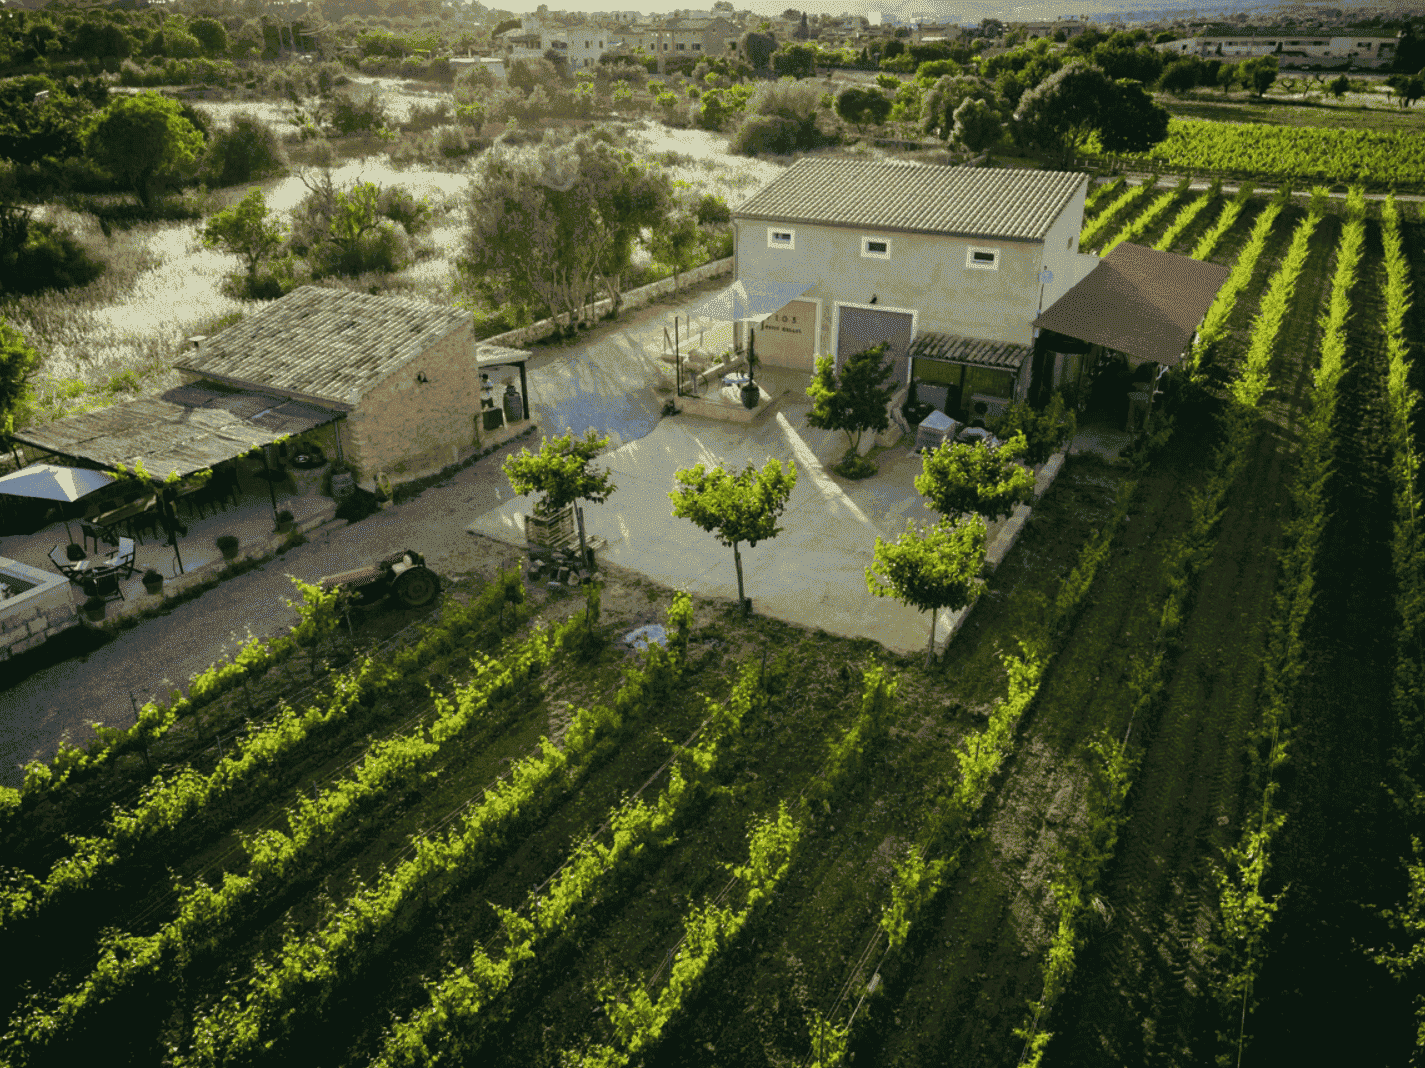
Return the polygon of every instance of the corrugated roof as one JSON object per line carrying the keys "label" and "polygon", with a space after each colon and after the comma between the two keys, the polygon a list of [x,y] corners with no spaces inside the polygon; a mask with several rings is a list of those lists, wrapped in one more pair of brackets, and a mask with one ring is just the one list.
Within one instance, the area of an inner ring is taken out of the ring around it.
{"label": "corrugated roof", "polygon": [[736,210],[734,216],[780,222],[843,225],[871,229],[1041,241],[1088,175],[1076,172],[973,168],[848,158],[809,157],[799,160]]}
{"label": "corrugated roof", "polygon": [[1231,270],[1227,268],[1124,242],[1116,247],[1093,270],[1036,319],[1033,325],[1120,351],[1136,362],[1154,362],[1168,366],[1178,363]]}
{"label": "corrugated roof", "polygon": [[284,398],[247,392],[225,392],[192,385],[174,388],[158,397],[144,397],[12,433],[19,442],[69,457],[89,460],[110,468],[122,464],[131,471],[138,460],[153,477],[163,478],[175,470],[183,477],[291,434],[304,432],[338,417],[337,414]]}
{"label": "corrugated roof", "polygon": [[916,335],[908,354],[913,358],[928,358],[963,364],[1018,370],[1033,352],[1029,347],[1008,343],[995,342],[934,332],[924,332]]}
{"label": "corrugated roof", "polygon": [[200,349],[175,361],[174,367],[226,381],[349,406],[356,405],[364,393],[454,330],[473,325],[472,313],[392,296],[376,296],[306,285],[257,310],[203,342]]}

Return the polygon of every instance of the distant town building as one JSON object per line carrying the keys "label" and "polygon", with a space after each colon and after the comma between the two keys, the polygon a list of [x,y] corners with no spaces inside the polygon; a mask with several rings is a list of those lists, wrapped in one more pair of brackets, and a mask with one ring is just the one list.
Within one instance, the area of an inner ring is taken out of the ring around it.
{"label": "distant town building", "polygon": [[1377,67],[1388,65],[1394,60],[1398,44],[1398,36],[1384,37],[1358,36],[1342,37],[1314,36],[1299,33],[1290,35],[1201,36],[1161,43],[1157,48],[1171,55],[1190,55],[1234,61],[1256,56],[1275,55],[1282,67],[1332,64]]}

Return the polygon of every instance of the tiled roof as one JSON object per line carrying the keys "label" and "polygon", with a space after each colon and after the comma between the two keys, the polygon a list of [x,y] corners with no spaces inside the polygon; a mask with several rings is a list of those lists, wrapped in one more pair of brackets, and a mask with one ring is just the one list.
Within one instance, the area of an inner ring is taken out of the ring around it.
{"label": "tiled roof", "polygon": [[449,333],[472,324],[471,312],[388,296],[376,296],[306,285],[257,310],[202,343],[198,350],[175,361],[175,367],[220,380],[355,407],[363,394]]}
{"label": "tiled roof", "polygon": [[1230,272],[1228,268],[1128,243],[1118,245],[1094,269],[1034,321],[1035,326],[1113,349],[1139,362],[1150,361],[1169,366],[1177,364]]}
{"label": "tiled roof", "polygon": [[963,364],[1018,370],[1031,354],[1031,349],[1017,344],[996,342],[934,332],[921,332],[912,342],[908,354],[913,358],[928,358]]}
{"label": "tiled roof", "polygon": [[162,478],[175,470],[183,477],[291,434],[301,433],[338,417],[333,413],[282,398],[242,391],[226,393],[195,386],[173,388],[158,397],[144,397],[14,432],[13,437],[25,444],[77,459],[86,459],[110,468],[122,464],[131,470],[139,460],[152,476]]}
{"label": "tiled roof", "polygon": [[735,216],[780,222],[843,225],[874,229],[1041,241],[1088,175],[1076,172],[987,169],[846,158],[810,157],[799,160],[736,210]]}

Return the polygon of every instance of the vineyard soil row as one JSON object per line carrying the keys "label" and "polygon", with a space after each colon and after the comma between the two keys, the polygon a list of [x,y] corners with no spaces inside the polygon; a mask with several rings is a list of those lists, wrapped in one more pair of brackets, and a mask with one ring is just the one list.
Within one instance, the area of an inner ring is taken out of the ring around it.
{"label": "vineyard soil row", "polygon": [[1394,728],[1391,683],[1394,665],[1391,542],[1390,430],[1385,396],[1386,362],[1382,329],[1384,273],[1378,217],[1368,221],[1366,251],[1353,297],[1337,413],[1335,469],[1327,484],[1328,519],[1318,557],[1316,603],[1305,627],[1307,668],[1294,718],[1291,756],[1278,799],[1287,819],[1275,840],[1268,880],[1271,893],[1287,888],[1268,938],[1268,955],[1256,989],[1261,1004],[1249,1026],[1253,1051],[1287,1059],[1348,1057],[1375,1064],[1402,1064],[1410,1044],[1411,1010],[1408,994],[1367,958],[1361,947],[1381,945],[1388,931],[1370,905],[1401,900],[1406,889],[1399,859],[1410,851],[1397,811],[1382,789]]}

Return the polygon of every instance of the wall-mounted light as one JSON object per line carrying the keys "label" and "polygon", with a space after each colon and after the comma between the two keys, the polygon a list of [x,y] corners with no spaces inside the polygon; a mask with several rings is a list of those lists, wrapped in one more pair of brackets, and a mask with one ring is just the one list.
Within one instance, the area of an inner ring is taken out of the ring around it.
{"label": "wall-mounted light", "polygon": [[418,371],[416,377],[417,382],[424,384],[428,382],[428,378],[423,371]]}
{"label": "wall-mounted light", "polygon": [[878,294],[873,294],[869,300],[869,304],[873,305],[877,303],[878,299]]}

